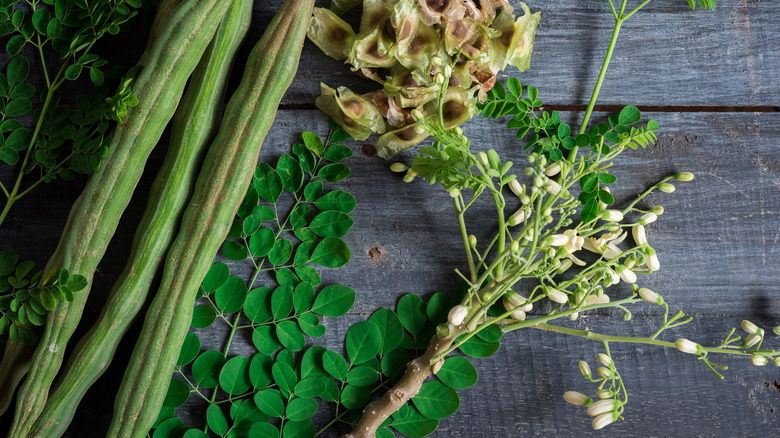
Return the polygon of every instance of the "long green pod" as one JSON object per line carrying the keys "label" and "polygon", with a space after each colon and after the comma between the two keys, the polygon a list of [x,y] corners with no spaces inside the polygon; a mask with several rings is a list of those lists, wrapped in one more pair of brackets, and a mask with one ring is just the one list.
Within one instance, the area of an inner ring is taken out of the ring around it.
{"label": "long green pod", "polygon": [[154,423],[165,396],[183,340],[190,325],[196,294],[217,250],[226,236],[233,218],[251,180],[262,142],[271,127],[279,102],[295,74],[314,0],[287,0],[270,23],[263,36],[250,55],[242,81],[228,104],[219,133],[208,153],[189,205],[183,217],[180,230],[167,256],[160,288],[150,307],[117,396],[109,437],[142,438]]}
{"label": "long green pod", "polygon": [[[16,388],[30,368],[30,361],[34,348],[25,344],[20,340],[14,341],[8,340],[0,366],[0,416],[4,413],[10,405]],[[149,36],[150,41],[154,40],[166,24],[170,14],[182,0],[161,0],[158,6]],[[148,45],[141,57],[139,64],[143,64],[144,59],[149,50]]]}
{"label": "long green pod", "polygon": [[48,315],[45,329],[34,355],[28,376],[19,392],[14,419],[8,436],[15,438],[25,438],[46,401],[50,386],[60,367],[67,342],[78,324],[86,301],[94,272],[104,253],[142,173],[148,157],[173,113],[181,97],[185,84],[201,57],[229,5],[225,0],[185,0],[171,13],[167,26],[163,27],[142,58],[143,67],[132,85],[140,104],[130,109],[125,121],[113,131],[108,154],[97,171],[90,178],[83,192],[73,205],[57,248],[46,266],[46,272],[53,268],[64,268],[74,274],[81,274],[89,280],[90,286],[74,295],[73,301],[60,301]]}
{"label": "long green pod", "polygon": [[249,27],[253,2],[249,0],[233,0],[232,4],[194,73],[183,98],[174,115],[170,145],[164,162],[152,186],[144,215],[137,229],[129,260],[111,292],[107,302],[97,321],[76,347],[49,397],[43,410],[30,431],[29,437],[59,437],[65,432],[75,413],[77,406],[88,389],[104,372],[112,360],[120,341],[140,311],[155,276],[175,235],[185,204],[189,200],[203,154],[217,131],[221,114],[224,92],[233,58]]}

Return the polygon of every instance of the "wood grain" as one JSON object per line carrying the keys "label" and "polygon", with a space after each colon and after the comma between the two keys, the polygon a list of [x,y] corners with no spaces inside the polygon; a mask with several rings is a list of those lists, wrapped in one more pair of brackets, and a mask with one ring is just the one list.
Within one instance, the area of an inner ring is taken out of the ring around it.
{"label": "wood grain", "polygon": [[[676,171],[693,171],[697,179],[677,185],[675,194],[654,193],[643,205],[663,204],[667,212],[648,228],[648,238],[659,254],[662,270],[640,279],[642,285],[661,293],[672,306],[696,317],[694,322],[669,334],[670,340],[682,335],[705,344],[717,343],[744,318],[767,328],[780,324],[780,253],[777,242],[780,237],[780,118],[777,114],[780,58],[776,1],[719,0],[716,11],[688,11],[684,1],[653,3],[625,25],[600,102],[605,105],[652,105],[657,112],[644,113],[662,126],[657,145],[621,155],[612,171],[619,178],[613,190],[620,205],[652,183]],[[601,345],[562,335],[525,330],[507,335],[496,356],[472,361],[481,373],[477,385],[461,392],[461,410],[441,424],[434,437],[566,437],[581,436],[662,437],[722,437],[775,436],[780,427],[780,372],[777,367],[754,368],[746,360],[726,359],[719,362],[731,366],[722,382],[693,357],[660,348],[613,345],[613,354],[631,392],[625,420],[594,433],[583,409],[565,403],[560,396],[568,389],[592,393],[592,387],[580,377],[575,363],[582,358],[594,364]],[[359,292],[354,309],[344,318],[326,319],[328,334],[315,342],[339,350],[348,325],[364,319],[379,307],[393,307],[401,294],[412,292],[428,297],[435,291],[451,292],[457,281],[452,269],[465,266],[449,199],[435,187],[419,182],[404,184],[381,159],[363,154],[364,144],[353,142],[352,175],[344,185],[358,197],[354,228],[347,238],[354,257],[345,269],[322,272],[325,282],[347,284]],[[609,13],[599,1],[568,3],[556,0],[530,6],[543,13],[531,69],[520,76],[523,83],[538,86],[546,103],[570,108],[587,102],[610,32]],[[261,159],[273,162],[305,130],[324,133],[326,119],[311,108],[320,81],[367,90],[374,87],[307,43],[298,74],[263,149]],[[26,257],[43,262],[53,250],[70,207],[84,181],[43,186],[14,207],[13,218],[0,228],[0,247],[13,246]],[[123,265],[155,169],[162,162],[162,149],[154,157],[99,271],[84,321],[89,324],[101,307],[100,292],[106,293]],[[75,437],[102,436],[110,418],[108,410],[133,343],[125,342],[109,372],[87,396],[69,435]],[[659,308],[642,304],[628,323],[615,311],[580,319],[569,326],[632,335],[646,334],[658,325]],[[500,121],[476,119],[463,127],[468,137],[481,148],[494,148],[522,169],[526,153]],[[258,2],[250,41],[260,36],[280,1]],[[469,217],[473,220],[490,217],[487,204],[480,204]],[[567,110],[562,117],[575,124],[583,114]],[[129,46],[112,56],[136,59]],[[223,341],[218,331],[205,337],[215,346]],[[251,342],[243,342],[234,351],[252,352]],[[382,258],[368,256],[375,246],[384,249]],[[0,177],[5,182],[12,172],[2,166]],[[194,405],[189,412],[196,418],[204,414]],[[777,337],[768,336],[769,347],[778,347]],[[745,107],[763,108],[765,112],[744,112]],[[486,238],[492,229],[474,233]],[[603,120],[606,113],[595,113],[595,120]],[[408,162],[412,155],[407,153],[398,159]],[[627,294],[622,284],[615,292]]]}

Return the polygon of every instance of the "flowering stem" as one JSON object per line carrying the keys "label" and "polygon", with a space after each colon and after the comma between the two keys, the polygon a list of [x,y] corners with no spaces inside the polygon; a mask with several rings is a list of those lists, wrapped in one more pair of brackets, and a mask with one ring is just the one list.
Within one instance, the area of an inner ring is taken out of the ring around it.
{"label": "flowering stem", "polygon": [[[647,344],[677,349],[675,342],[663,341],[647,337],[632,337],[609,335],[596,333],[589,330],[582,330],[574,329],[541,323],[530,326],[531,327],[544,330],[576,336],[601,342],[615,342],[628,343]],[[716,347],[705,347],[701,346],[702,350],[707,353],[732,354],[737,355],[750,356],[757,355],[769,357],[780,355],[780,352],[755,350],[743,351],[733,349]]]}

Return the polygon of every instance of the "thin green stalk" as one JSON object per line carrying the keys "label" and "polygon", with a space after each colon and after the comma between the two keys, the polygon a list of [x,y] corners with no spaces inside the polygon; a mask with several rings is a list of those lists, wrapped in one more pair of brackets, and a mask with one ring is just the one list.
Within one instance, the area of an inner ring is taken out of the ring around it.
{"label": "thin green stalk", "polygon": [[461,207],[461,204],[457,198],[453,198],[457,215],[458,222],[463,242],[466,252],[470,272],[471,284],[475,283],[477,279],[477,273],[472,254],[472,250],[469,239],[464,217],[464,211]]}
{"label": "thin green stalk", "polygon": [[[586,330],[580,330],[541,323],[531,326],[535,328],[560,333],[571,335],[602,342],[611,342],[632,343],[645,344],[677,349],[676,344],[673,342],[659,340],[648,337],[633,337],[610,335],[601,334]],[[769,357],[773,357],[772,351],[760,351],[756,350],[748,351],[741,351],[732,349],[717,347],[707,347],[701,346],[703,350],[708,353],[730,354],[748,356],[757,355]]]}

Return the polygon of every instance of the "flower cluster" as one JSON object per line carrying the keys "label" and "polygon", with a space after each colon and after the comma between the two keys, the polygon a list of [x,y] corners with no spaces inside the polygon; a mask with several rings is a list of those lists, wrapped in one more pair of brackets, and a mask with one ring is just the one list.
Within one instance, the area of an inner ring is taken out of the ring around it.
{"label": "flower cluster", "polygon": [[382,88],[362,96],[344,87],[332,88],[324,84],[315,104],[356,139],[363,140],[373,133],[378,134],[377,149],[380,156],[388,158],[423,141],[429,134],[414,129],[415,123],[410,111],[417,109],[427,117],[440,116],[445,127],[450,128],[469,120],[475,113],[475,92],[482,96],[495,85],[497,73],[510,65],[525,70],[529,65],[535,30],[540,18],[540,13],[531,14],[527,6],[521,2],[523,14],[517,18],[507,0],[474,1],[470,0],[362,0],[363,11],[358,32],[338,16],[361,1],[347,0],[333,3],[331,9],[315,8],[307,36],[327,55],[338,60],[344,60],[358,73],[381,84]]}

